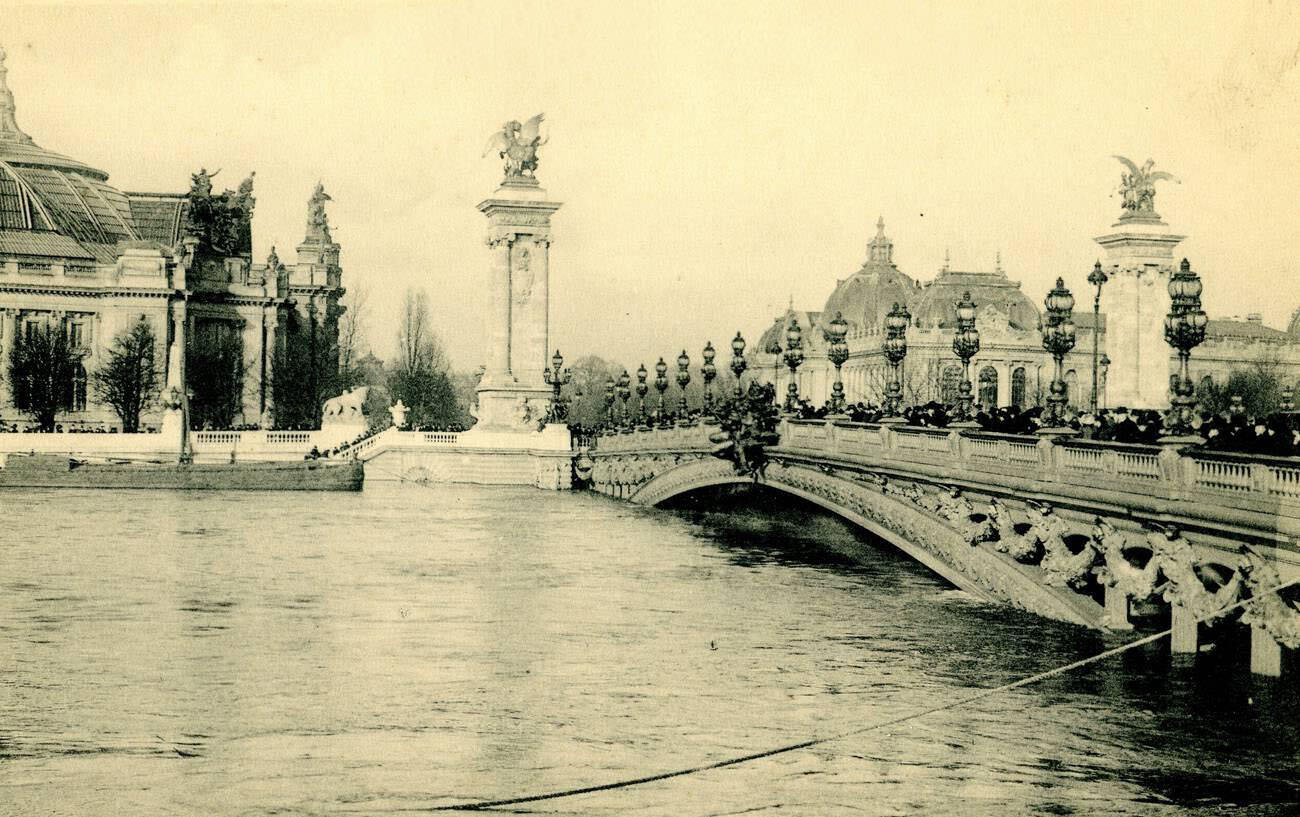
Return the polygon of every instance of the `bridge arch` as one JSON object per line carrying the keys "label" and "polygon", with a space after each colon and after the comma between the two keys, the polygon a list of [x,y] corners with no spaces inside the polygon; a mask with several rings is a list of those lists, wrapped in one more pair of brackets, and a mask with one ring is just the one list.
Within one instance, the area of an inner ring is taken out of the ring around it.
{"label": "bridge arch", "polygon": [[[920,490],[915,486],[875,479],[859,479],[807,465],[777,462],[769,465],[759,483],[803,500],[837,515],[905,553],[957,587],[982,600],[1009,604],[1057,619],[1092,627],[1101,626],[1102,606],[1065,588],[1043,585],[1034,569],[996,551],[972,546],[970,533],[920,506],[906,494]],[[736,474],[730,463],[707,456],[669,468],[643,483],[626,498],[635,503],[654,506],[681,495],[710,487],[751,482],[753,478]]]}

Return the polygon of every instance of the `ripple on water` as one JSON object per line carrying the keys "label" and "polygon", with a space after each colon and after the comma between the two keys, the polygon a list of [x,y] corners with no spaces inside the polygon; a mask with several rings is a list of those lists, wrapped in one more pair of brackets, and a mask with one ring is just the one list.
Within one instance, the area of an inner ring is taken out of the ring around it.
{"label": "ripple on water", "polygon": [[[877,723],[1099,651],[1113,641],[975,600],[828,516],[770,500],[721,512],[645,510],[591,496],[504,489],[375,485],[356,495],[270,495],[143,492],[4,492],[6,523],[28,533],[0,549],[0,621],[6,652],[0,675],[0,813],[275,814],[387,813],[456,800],[570,787],[651,773]],[[952,711],[728,769],[541,806],[546,813],[591,815],[836,814],[1278,814],[1296,799],[1299,706],[1293,694],[1250,678],[1230,656],[1201,656],[1193,666],[1170,671],[1166,654],[1154,649]]]}

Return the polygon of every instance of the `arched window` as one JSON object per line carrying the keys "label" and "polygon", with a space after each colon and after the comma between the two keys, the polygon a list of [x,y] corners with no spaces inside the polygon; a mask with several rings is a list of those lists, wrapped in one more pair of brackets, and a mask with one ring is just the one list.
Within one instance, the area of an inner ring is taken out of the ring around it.
{"label": "arched window", "polygon": [[945,367],[942,374],[940,400],[945,405],[952,405],[957,403],[962,375],[962,369],[954,364]]}
{"label": "arched window", "polygon": [[1078,395],[1078,376],[1076,371],[1072,369],[1066,372],[1063,379],[1065,384],[1066,390],[1065,395],[1068,405],[1075,406]]}
{"label": "arched window", "polygon": [[1022,408],[1027,407],[1026,398],[1026,371],[1024,367],[1018,367],[1011,373],[1011,403],[1015,406]]}
{"label": "arched window", "polygon": [[998,374],[995,368],[991,366],[985,366],[980,371],[978,377],[978,401],[980,406],[984,408],[996,408],[998,400]]}
{"label": "arched window", "polygon": [[71,411],[76,412],[85,411],[87,406],[87,373],[83,364],[77,363],[70,386],[71,393],[69,397],[68,404]]}

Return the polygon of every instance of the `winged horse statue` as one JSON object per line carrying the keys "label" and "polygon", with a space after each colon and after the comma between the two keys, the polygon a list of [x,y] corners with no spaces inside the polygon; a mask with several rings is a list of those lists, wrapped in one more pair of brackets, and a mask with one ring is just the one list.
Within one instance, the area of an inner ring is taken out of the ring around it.
{"label": "winged horse statue", "polygon": [[521,124],[515,119],[504,124],[501,129],[490,138],[483,155],[495,152],[505,160],[505,173],[507,177],[533,178],[537,165],[537,150],[548,141],[540,135],[540,128],[544,115],[540,113]]}
{"label": "winged horse statue", "polygon": [[1123,197],[1123,208],[1133,214],[1148,215],[1155,216],[1154,206],[1155,182],[1167,180],[1179,183],[1178,179],[1167,171],[1153,171],[1154,161],[1150,158],[1140,167],[1126,157],[1115,155],[1114,157],[1126,166],[1129,172],[1122,175],[1120,191]]}

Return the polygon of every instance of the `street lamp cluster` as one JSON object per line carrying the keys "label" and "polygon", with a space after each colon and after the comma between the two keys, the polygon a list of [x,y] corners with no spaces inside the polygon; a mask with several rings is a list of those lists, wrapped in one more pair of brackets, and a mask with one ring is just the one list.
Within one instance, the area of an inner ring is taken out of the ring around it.
{"label": "street lamp cluster", "polygon": [[[639,428],[693,425],[685,392],[691,381],[691,358],[684,349],[677,357],[674,378],[681,394],[676,413],[667,410],[670,365],[662,356],[654,366],[653,388],[660,394],[654,412],[648,411],[649,372],[643,363],[637,370],[635,388],[627,371],[606,380],[604,397],[607,427],[612,431],[621,426],[624,432]],[[1195,393],[1188,371],[1191,350],[1204,341],[1208,319],[1201,305],[1202,283],[1185,258],[1168,282],[1172,308],[1165,320],[1165,338],[1180,356],[1179,372],[1171,385],[1171,405],[1167,425],[1170,434],[1188,434]],[[1065,356],[1074,349],[1078,333],[1072,316],[1076,300],[1060,276],[1044,299],[1045,315],[1040,326],[1043,348],[1051,355],[1054,365],[1047,403],[1047,425],[1056,429],[1063,425],[1069,396],[1063,373]],[[972,419],[974,390],[971,375],[971,362],[982,346],[976,322],[977,305],[968,290],[954,305],[957,320],[951,348],[963,366],[953,417],[964,422]],[[891,370],[884,394],[884,417],[897,422],[903,403],[901,369],[908,352],[907,333],[912,317],[906,305],[895,302],[885,317],[881,351]],[[836,370],[828,407],[830,414],[843,414],[847,404],[841,369],[850,356],[846,340],[850,325],[839,312],[823,327],[828,359]],[[783,408],[792,413],[799,409],[798,369],[805,359],[801,326],[792,314],[785,330],[785,350],[775,341],[767,351],[780,357],[791,373]],[[1087,280],[1095,288],[1092,356],[1093,374],[1091,406],[1098,406],[1099,324],[1101,290],[1110,278],[1097,261]],[[545,382],[553,388],[552,421],[563,421],[569,412],[560,390],[573,379],[558,350],[545,371]],[[715,348],[710,340],[702,349],[703,414],[706,419],[717,416],[712,384],[718,375]],[[741,378],[747,369],[745,340],[739,331],[731,342],[732,356],[729,366],[735,378],[735,399],[743,397]],[[628,404],[634,391],[639,401],[635,418]],[[1284,411],[1294,406],[1288,393]]]}
{"label": "street lamp cluster", "polygon": [[1191,350],[1204,341],[1208,319],[1201,305],[1202,282],[1191,269],[1188,260],[1184,258],[1176,272],[1171,277],[1168,284],[1171,307],[1165,321],[1165,336],[1168,343],[1178,352],[1180,364],[1176,382],[1172,385],[1171,408],[1166,424],[1169,434],[1176,436],[1189,434],[1192,410],[1195,404],[1194,389],[1188,372]]}

